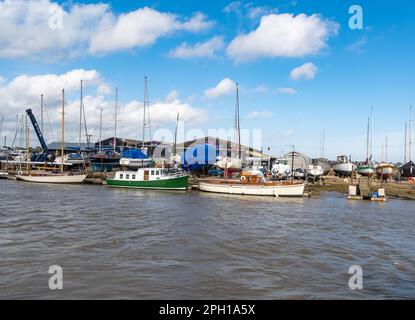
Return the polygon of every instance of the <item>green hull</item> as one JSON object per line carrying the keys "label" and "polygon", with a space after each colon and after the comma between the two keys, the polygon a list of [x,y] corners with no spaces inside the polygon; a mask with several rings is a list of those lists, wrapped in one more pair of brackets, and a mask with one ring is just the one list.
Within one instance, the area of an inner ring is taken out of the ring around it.
{"label": "green hull", "polygon": [[187,188],[188,176],[181,176],[163,180],[133,181],[107,179],[107,185],[110,186],[117,187],[134,188],[149,189],[184,190]]}

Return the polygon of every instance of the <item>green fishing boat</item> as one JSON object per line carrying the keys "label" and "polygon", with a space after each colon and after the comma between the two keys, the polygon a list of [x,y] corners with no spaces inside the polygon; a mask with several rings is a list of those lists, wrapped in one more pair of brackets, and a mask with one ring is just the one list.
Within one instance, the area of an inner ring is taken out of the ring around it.
{"label": "green fishing boat", "polygon": [[148,189],[173,190],[186,190],[189,176],[178,171],[173,172],[159,168],[141,168],[136,171],[117,171],[114,177],[115,178],[107,179],[107,185],[113,187],[135,188]]}

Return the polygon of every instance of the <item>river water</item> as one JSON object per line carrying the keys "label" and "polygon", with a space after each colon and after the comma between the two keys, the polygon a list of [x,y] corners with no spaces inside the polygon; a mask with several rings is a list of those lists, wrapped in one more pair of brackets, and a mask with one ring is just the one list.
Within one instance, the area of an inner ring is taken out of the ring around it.
{"label": "river water", "polygon": [[[415,202],[393,199],[386,203],[354,202],[347,201],[344,195],[336,193],[322,193],[311,198],[295,199],[248,197],[208,194],[195,191],[185,192],[146,191],[87,185],[35,185],[17,181],[1,180],[0,188],[0,298],[13,299],[205,299],[312,299],[415,298]],[[50,290],[48,284],[51,275],[47,272],[52,265],[60,265],[63,271],[63,290]],[[360,265],[363,271],[363,289],[351,290],[348,285],[350,276],[348,270],[351,265]]]}

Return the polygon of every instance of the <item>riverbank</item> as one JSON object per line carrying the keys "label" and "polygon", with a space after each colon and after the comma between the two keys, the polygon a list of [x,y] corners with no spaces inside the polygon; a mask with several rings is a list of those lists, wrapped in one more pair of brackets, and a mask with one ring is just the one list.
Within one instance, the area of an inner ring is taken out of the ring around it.
{"label": "riverbank", "polygon": [[[383,183],[379,180],[372,180],[372,186],[375,188],[384,187],[387,197],[393,198],[397,198],[411,200],[415,200],[415,183],[405,182],[397,182],[390,180],[386,183]],[[325,176],[318,183],[308,185],[309,190],[313,193],[317,193],[321,191],[327,191],[338,192],[347,194],[349,189],[349,185],[352,183],[356,184],[358,180],[354,179],[353,183],[350,179],[343,179],[339,177],[333,176]]]}

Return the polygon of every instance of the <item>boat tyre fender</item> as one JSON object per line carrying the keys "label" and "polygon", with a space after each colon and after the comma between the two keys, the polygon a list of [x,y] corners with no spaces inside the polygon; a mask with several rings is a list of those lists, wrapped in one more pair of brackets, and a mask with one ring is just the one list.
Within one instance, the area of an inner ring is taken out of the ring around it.
{"label": "boat tyre fender", "polygon": [[245,176],[241,176],[240,180],[243,182],[246,181],[246,177]]}

